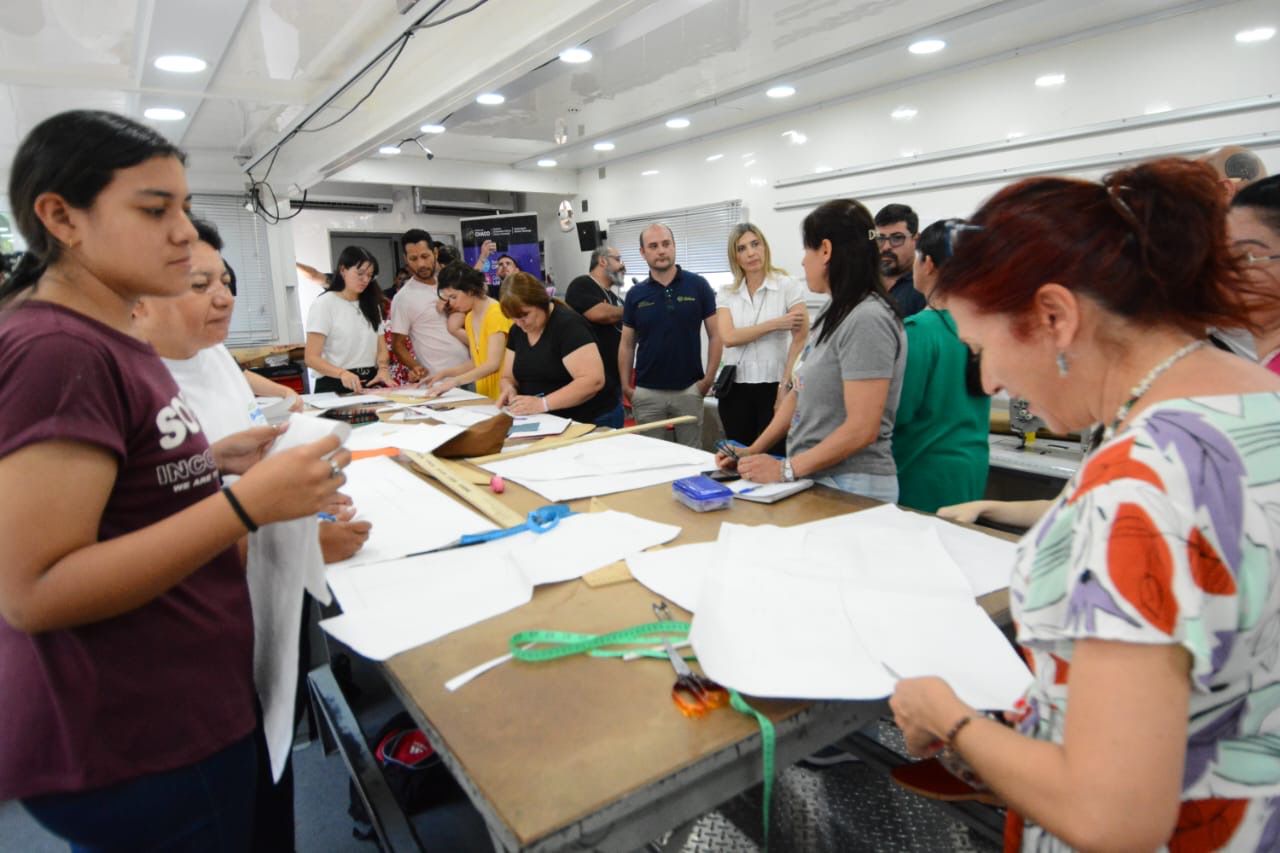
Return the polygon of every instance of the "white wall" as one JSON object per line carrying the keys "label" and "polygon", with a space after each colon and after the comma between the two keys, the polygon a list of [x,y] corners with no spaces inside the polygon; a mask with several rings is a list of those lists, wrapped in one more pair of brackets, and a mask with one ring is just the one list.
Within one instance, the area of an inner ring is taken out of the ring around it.
{"label": "white wall", "polygon": [[574,204],[575,220],[584,218],[578,213],[577,201],[571,196],[542,193],[528,193],[524,210],[537,213],[540,238],[544,245],[544,260],[547,274],[557,287],[557,294],[562,297],[572,279],[587,272],[589,253],[579,251],[576,227],[568,232],[561,231],[559,224],[559,204],[567,198]]}
{"label": "white wall", "polygon": [[[1153,149],[1270,134],[1271,147],[1255,146],[1272,174],[1280,171],[1279,106],[1274,99],[1280,83],[1280,38],[1244,47],[1233,42],[1235,27],[1210,9],[957,73],[931,82],[859,100],[828,105],[745,130],[704,137],[670,150],[608,162],[606,180],[598,179],[595,169],[581,171],[578,198],[590,200],[590,218],[605,219],[740,198],[748,216],[769,235],[777,262],[799,274],[799,225],[807,209],[776,210],[774,205],[797,200],[848,195],[865,199],[872,213],[890,201],[912,204],[924,224],[939,218],[968,214],[1006,181],[994,180],[942,190],[881,192],[884,188],[1017,166],[1056,163],[1121,151],[1137,160]],[[1273,104],[1267,109],[1214,118],[1183,121],[1145,129],[1123,129],[1093,137],[1007,151],[1004,140],[1011,130],[1033,135],[1145,115],[1147,107],[1163,102],[1176,110],[1254,97],[1270,95]],[[892,169],[787,188],[774,188],[774,181],[813,173],[821,167],[837,169],[897,159],[907,147],[926,153],[990,142],[996,150],[984,156]],[[1275,23],[1274,3],[1258,1],[1232,5],[1264,22]],[[1033,78],[1052,70],[1067,74],[1067,85],[1056,89],[1036,89]],[[888,113],[905,103],[920,110],[911,122],[893,121]],[[793,145],[783,133],[798,130],[809,138],[804,145]],[[1088,169],[1076,171],[1090,178],[1106,170]],[[659,169],[659,176],[641,177],[642,170]],[[725,155],[713,163],[705,159],[716,152]]]}

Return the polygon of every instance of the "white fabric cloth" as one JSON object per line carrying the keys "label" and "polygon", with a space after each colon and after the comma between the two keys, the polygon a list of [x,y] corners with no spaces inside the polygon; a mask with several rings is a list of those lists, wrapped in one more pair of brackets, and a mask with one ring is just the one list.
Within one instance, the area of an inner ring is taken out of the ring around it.
{"label": "white fabric cloth", "polygon": [[[797,304],[805,304],[805,287],[798,281],[788,276],[773,274],[766,278],[752,299],[744,282],[735,289],[733,285],[722,286],[717,290],[716,307],[729,309],[735,328],[740,329],[780,317]],[[742,383],[764,383],[781,381],[786,367],[786,357],[791,341],[791,333],[786,331],[773,331],[743,346],[724,347],[724,363],[738,365],[734,381]]]}
{"label": "white fabric cloth", "polygon": [[314,301],[308,313],[306,328],[307,332],[325,335],[322,357],[328,362],[344,369],[376,367],[377,360],[379,331],[375,331],[361,312],[358,302],[345,299],[336,292],[326,292]]}
{"label": "white fabric cloth", "polygon": [[[310,517],[267,525],[249,535],[247,574],[254,624],[254,679],[263,712],[263,724],[275,781],[281,779],[292,745],[304,587],[326,604],[329,600],[318,536],[317,518]],[[189,360],[164,360],[187,404],[195,413],[211,444],[233,433],[266,423],[241,370],[223,345],[205,349]]]}
{"label": "white fabric cloth", "polygon": [[465,362],[469,358],[467,348],[449,332],[446,314],[438,310],[437,287],[412,278],[406,281],[391,303],[390,329],[393,334],[408,335],[419,362],[433,372]]}

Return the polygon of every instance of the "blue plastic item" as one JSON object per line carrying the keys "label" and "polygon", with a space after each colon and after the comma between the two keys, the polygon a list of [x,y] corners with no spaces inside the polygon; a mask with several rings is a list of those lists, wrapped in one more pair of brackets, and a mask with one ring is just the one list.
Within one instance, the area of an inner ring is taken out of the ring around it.
{"label": "blue plastic item", "polygon": [[715,481],[704,475],[698,475],[677,480],[672,483],[673,498],[697,512],[705,512],[728,508],[732,502],[733,492],[721,483]]}

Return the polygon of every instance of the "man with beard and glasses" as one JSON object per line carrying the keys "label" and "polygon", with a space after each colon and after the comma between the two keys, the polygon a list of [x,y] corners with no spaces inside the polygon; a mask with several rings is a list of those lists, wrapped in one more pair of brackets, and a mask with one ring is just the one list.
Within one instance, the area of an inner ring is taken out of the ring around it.
{"label": "man with beard and glasses", "polygon": [[877,239],[879,249],[882,282],[903,318],[916,314],[927,306],[925,299],[915,288],[913,282],[913,267],[918,229],[918,217],[911,207],[901,204],[888,204],[878,212],[874,220],[878,234]]}
{"label": "man with beard and glasses", "polygon": [[606,388],[617,405],[595,422],[601,425],[622,428],[624,421],[617,356],[621,333],[623,311],[621,301],[614,289],[622,286],[626,269],[618,250],[610,246],[601,246],[592,251],[588,274],[577,277],[569,285],[565,294],[566,303],[589,321],[604,363]]}
{"label": "man with beard and glasses", "polygon": [[438,299],[436,283],[437,261],[430,234],[422,229],[411,229],[402,236],[406,265],[413,276],[403,284],[392,303],[390,318],[393,351],[398,361],[408,368],[410,381],[418,382],[428,375],[461,364],[467,360],[468,354],[454,327],[462,329],[463,314],[448,312],[444,302]]}

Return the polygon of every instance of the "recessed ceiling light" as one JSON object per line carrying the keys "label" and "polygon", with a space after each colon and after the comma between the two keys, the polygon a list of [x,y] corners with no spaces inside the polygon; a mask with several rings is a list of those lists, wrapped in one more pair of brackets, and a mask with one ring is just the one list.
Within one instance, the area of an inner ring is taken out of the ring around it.
{"label": "recessed ceiling light", "polygon": [[806,134],[793,130],[787,130],[782,133],[782,136],[787,137],[790,143],[796,145],[803,145],[809,140]]}
{"label": "recessed ceiling light", "polygon": [[177,73],[197,73],[203,71],[207,68],[207,62],[197,57],[182,55],[166,55],[155,58],[154,66],[160,70]]}
{"label": "recessed ceiling light", "polygon": [[749,152],[741,155],[744,160],[750,158],[755,157],[754,152]]}
{"label": "recessed ceiling light", "polygon": [[378,153],[385,155],[398,155],[402,152],[398,145],[392,145],[387,145],[379,146]]}
{"label": "recessed ceiling light", "polygon": [[162,107],[147,108],[144,112],[144,116],[149,119],[157,121],[176,121],[184,119],[186,115],[185,111],[177,108]]}
{"label": "recessed ceiling light", "polygon": [[420,132],[427,134],[439,134],[445,132],[446,128],[442,125],[436,124],[424,124],[420,126]]}
{"label": "recessed ceiling light", "polygon": [[815,167],[814,171],[816,174],[820,174],[829,172],[834,171],[833,167],[824,164],[820,164]]}
{"label": "recessed ceiling light", "polygon": [[891,112],[891,117],[895,120],[909,120],[913,118],[918,114],[918,110],[910,106],[904,105],[898,107]]}
{"label": "recessed ceiling light", "polygon": [[1059,86],[1064,84],[1066,79],[1065,74],[1059,73],[1052,73],[1039,76],[1035,81],[1035,86],[1043,88],[1054,87]]}
{"label": "recessed ceiling light", "polygon": [[724,157],[724,153],[716,153],[706,157],[706,162],[713,162],[721,159]]}
{"label": "recessed ceiling light", "polygon": [[1009,132],[1006,136],[1006,140],[1015,140],[1023,137],[1026,135],[1025,132],[1015,130]]}
{"label": "recessed ceiling light", "polygon": [[909,45],[908,49],[912,54],[921,55],[926,55],[936,53],[942,50],[946,47],[946,42],[940,39],[921,39]]}
{"label": "recessed ceiling light", "polygon": [[921,152],[917,149],[903,149],[900,153],[902,157],[907,158],[913,158],[919,156]]}
{"label": "recessed ceiling light", "polygon": [[564,62],[571,64],[579,64],[588,62],[594,57],[591,51],[582,47],[575,47],[565,50],[559,54],[559,59]]}
{"label": "recessed ceiling light", "polygon": [[658,175],[660,170],[653,169],[641,171],[641,175],[646,177]]}
{"label": "recessed ceiling light", "polygon": [[1272,27],[1258,27],[1237,32],[1235,36],[1236,41],[1243,44],[1263,42],[1269,40],[1274,37],[1276,30]]}
{"label": "recessed ceiling light", "polygon": [[547,158],[537,160],[537,166],[545,168],[550,168],[559,165],[555,159]]}
{"label": "recessed ceiling light", "polygon": [[598,142],[593,145],[593,150],[604,152],[613,151],[616,147],[613,142],[604,141]]}
{"label": "recessed ceiling light", "polygon": [[476,102],[483,105],[499,105],[505,102],[505,97],[498,93],[482,93],[475,98]]}
{"label": "recessed ceiling light", "polygon": [[763,187],[768,185],[768,179],[761,177],[753,177],[748,180],[752,186]]}
{"label": "recessed ceiling light", "polygon": [[689,127],[691,123],[689,119],[681,117],[668,119],[665,123],[666,127],[673,129],[683,129]]}
{"label": "recessed ceiling light", "polygon": [[749,167],[753,165],[757,162],[754,158],[743,162],[743,167],[745,168]]}
{"label": "recessed ceiling light", "polygon": [[768,97],[776,99],[786,98],[794,95],[796,91],[794,87],[784,84],[771,87],[765,93]]}
{"label": "recessed ceiling light", "polygon": [[1170,111],[1173,108],[1167,103],[1160,102],[1148,105],[1144,110],[1144,114],[1149,115],[1153,115]]}

